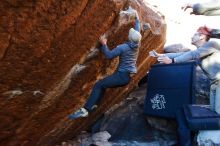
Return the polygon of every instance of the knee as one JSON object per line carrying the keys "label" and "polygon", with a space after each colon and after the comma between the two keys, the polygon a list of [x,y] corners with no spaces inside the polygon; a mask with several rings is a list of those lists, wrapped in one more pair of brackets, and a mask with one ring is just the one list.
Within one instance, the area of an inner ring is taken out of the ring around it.
{"label": "knee", "polygon": [[98,89],[96,88],[102,88],[102,81],[100,80],[96,82],[94,86],[94,88]]}

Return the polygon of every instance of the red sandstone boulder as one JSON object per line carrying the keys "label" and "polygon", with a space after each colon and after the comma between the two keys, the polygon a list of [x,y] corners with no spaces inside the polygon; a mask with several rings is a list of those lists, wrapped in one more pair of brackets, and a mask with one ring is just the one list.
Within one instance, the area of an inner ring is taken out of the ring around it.
{"label": "red sandstone boulder", "polygon": [[[147,5],[141,0],[39,0],[35,1],[23,0],[2,0],[0,3],[0,97],[0,145],[25,146],[51,146],[60,141],[76,135],[79,131],[84,130],[89,126],[103,113],[116,103],[120,102],[127,93],[131,91],[140,79],[145,75],[148,70],[150,65],[156,61],[151,58],[146,54],[153,49],[161,52],[165,39],[166,26],[160,13],[156,12],[153,7]],[[98,37],[105,33],[108,37],[108,44],[110,48],[114,48],[120,43],[124,42],[127,38],[129,28],[133,25],[134,21],[128,17],[119,15],[120,11],[127,8],[130,5],[137,10],[140,16],[142,25],[149,22],[151,29],[146,29],[142,26],[142,40],[137,63],[138,72],[132,79],[129,85],[120,88],[107,90],[105,96],[98,109],[87,118],[73,121],[67,119],[67,115],[82,106],[85,102],[90,92],[92,87],[97,80],[111,73],[115,70],[118,60],[107,60],[103,56],[96,48]]]}

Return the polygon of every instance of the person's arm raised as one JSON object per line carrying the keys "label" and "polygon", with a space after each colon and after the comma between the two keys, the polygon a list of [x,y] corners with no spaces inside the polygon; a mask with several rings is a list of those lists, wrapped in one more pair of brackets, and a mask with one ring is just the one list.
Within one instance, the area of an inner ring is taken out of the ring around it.
{"label": "person's arm raised", "polygon": [[139,32],[140,32],[140,22],[138,14],[136,10],[134,11],[136,11],[135,24],[134,29]]}
{"label": "person's arm raised", "polygon": [[101,36],[99,40],[102,46],[101,45],[101,50],[107,59],[111,59],[120,55],[122,50],[122,48],[120,46],[113,49],[114,50],[109,50],[108,46],[107,45],[107,40],[105,36]]}

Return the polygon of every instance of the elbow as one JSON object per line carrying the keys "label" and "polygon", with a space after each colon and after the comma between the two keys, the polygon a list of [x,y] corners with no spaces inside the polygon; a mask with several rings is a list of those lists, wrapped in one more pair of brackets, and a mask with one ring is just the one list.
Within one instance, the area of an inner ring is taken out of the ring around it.
{"label": "elbow", "polygon": [[113,57],[114,56],[110,53],[112,52],[103,52],[104,55],[106,59],[112,59]]}
{"label": "elbow", "polygon": [[112,59],[114,57],[111,55],[105,55],[105,58],[108,59]]}

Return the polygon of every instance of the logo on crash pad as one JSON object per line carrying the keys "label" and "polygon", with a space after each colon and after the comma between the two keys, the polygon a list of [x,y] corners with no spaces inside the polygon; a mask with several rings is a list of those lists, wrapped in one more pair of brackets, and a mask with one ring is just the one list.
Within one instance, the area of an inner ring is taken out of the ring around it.
{"label": "logo on crash pad", "polygon": [[165,109],[166,108],[165,105],[166,101],[164,95],[161,95],[157,94],[152,98],[150,100],[152,104],[152,109],[156,110]]}

